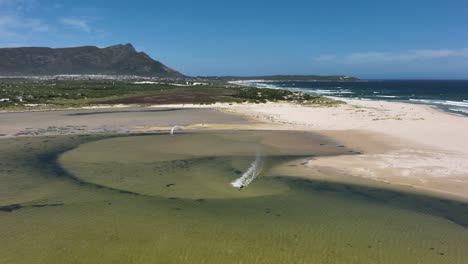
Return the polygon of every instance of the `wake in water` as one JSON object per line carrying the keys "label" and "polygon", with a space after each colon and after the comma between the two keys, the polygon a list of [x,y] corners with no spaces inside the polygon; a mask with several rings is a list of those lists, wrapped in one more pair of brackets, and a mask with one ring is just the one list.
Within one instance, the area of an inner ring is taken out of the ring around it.
{"label": "wake in water", "polygon": [[263,168],[263,158],[258,153],[254,161],[245,173],[239,178],[232,182],[231,183],[232,186],[236,188],[242,189],[250,184],[261,172]]}
{"label": "wake in water", "polygon": [[170,135],[172,135],[173,136],[175,131],[178,130],[180,130],[182,128],[178,126],[174,126],[170,131]]}

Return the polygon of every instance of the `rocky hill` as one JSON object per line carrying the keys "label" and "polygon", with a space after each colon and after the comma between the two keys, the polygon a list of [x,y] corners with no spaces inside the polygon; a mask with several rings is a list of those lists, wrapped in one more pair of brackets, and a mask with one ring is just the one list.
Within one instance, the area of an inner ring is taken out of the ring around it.
{"label": "rocky hill", "polygon": [[121,45],[121,44],[104,48],[100,48],[93,46],[86,46],[66,48],[27,47],[17,48],[0,48],[0,76],[32,76],[70,74],[95,74],[118,75],[130,75],[147,76],[165,78],[182,78],[184,75],[166,66],[160,62],[153,59],[143,52],[137,52],[131,44]]}

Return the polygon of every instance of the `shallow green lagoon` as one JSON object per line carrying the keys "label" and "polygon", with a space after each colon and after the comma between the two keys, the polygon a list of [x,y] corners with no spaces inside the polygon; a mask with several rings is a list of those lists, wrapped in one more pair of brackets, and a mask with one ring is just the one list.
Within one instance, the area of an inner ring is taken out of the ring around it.
{"label": "shallow green lagoon", "polygon": [[[247,131],[224,131],[208,133],[181,133],[174,135],[92,136],[70,136],[2,139],[0,147],[1,162],[0,181],[0,263],[464,263],[468,256],[468,205],[459,202],[355,185],[309,180],[277,173],[280,166],[295,166],[299,169],[303,160],[311,156],[354,154],[348,148],[316,135],[302,132],[272,131],[257,132]],[[240,191],[229,184],[244,173],[259,156],[263,160],[263,170],[252,183]]]}

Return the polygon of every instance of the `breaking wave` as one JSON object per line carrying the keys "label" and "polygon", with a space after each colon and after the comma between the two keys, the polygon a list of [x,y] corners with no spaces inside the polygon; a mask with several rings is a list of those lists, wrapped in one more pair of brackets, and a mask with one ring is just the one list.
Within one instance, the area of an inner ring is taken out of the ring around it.
{"label": "breaking wave", "polygon": [[465,113],[463,114],[468,114],[468,109],[466,108],[449,108],[449,110],[456,112]]}
{"label": "breaking wave", "polygon": [[417,102],[426,104],[439,105],[453,106],[464,107],[468,107],[468,103],[467,100],[461,101],[440,100],[438,100],[420,99],[409,99],[409,101]]}
{"label": "breaking wave", "polygon": [[410,103],[430,105],[444,111],[462,115],[468,116],[468,102],[467,98],[468,94],[466,90],[459,90],[466,87],[466,81],[461,82],[457,81],[437,82],[439,81],[373,81],[352,83],[344,82],[340,83],[336,82],[317,82],[313,81],[297,82],[262,80],[259,79],[255,80],[250,80],[234,81],[233,83],[251,86],[259,88],[282,89],[316,95],[333,97],[350,98],[364,100],[374,100],[397,101]]}
{"label": "breaking wave", "polygon": [[387,95],[378,95],[375,97],[382,98],[399,98],[399,96]]}

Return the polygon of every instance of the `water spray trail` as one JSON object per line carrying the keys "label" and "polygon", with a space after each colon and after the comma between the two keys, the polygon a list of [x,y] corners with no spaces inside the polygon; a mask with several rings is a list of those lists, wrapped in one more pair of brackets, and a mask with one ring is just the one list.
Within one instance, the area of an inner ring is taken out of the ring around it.
{"label": "water spray trail", "polygon": [[236,188],[243,188],[249,185],[261,172],[263,168],[263,158],[258,153],[254,161],[245,173],[239,178],[232,182],[231,183],[232,186]]}
{"label": "water spray trail", "polygon": [[170,135],[174,135],[175,130],[179,130],[182,129],[178,126],[174,126],[170,131]]}

